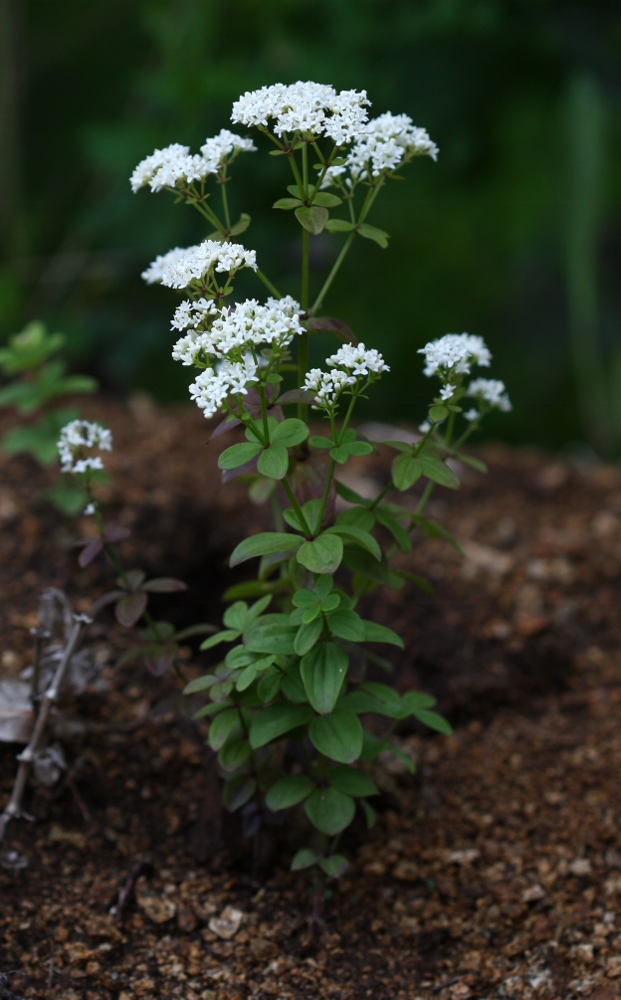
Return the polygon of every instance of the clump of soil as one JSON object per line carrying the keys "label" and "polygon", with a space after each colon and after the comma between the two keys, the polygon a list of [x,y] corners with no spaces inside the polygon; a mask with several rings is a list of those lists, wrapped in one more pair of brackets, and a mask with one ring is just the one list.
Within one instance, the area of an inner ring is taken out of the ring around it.
{"label": "clump of soil", "polygon": [[[275,865],[262,884],[252,879],[250,854],[236,821],[221,810],[216,769],[203,744],[204,734],[180,709],[179,682],[173,677],[155,678],[137,663],[116,666],[130,639],[106,611],[92,628],[89,641],[102,668],[98,680],[71,710],[78,724],[63,739],[71,778],[50,791],[31,791],[26,807],[37,819],[12,824],[0,874],[0,996],[100,1000],[158,997],[215,1000],[373,997],[378,1000],[590,997],[611,1000],[621,995],[621,858],[618,777],[621,766],[619,636],[621,584],[621,472],[604,466],[577,466],[530,452],[489,446],[479,453],[491,468],[488,477],[464,469],[462,491],[437,490],[428,512],[452,532],[466,553],[462,557],[444,541],[421,541],[401,563],[433,584],[431,595],[411,587],[368,597],[368,610],[405,636],[407,652],[393,657],[396,685],[430,690],[456,729],[449,739],[404,725],[398,741],[418,766],[413,778],[399,761],[380,759],[375,777],[381,792],[378,823],[371,833],[355,828],[341,843],[353,862],[328,904],[325,926],[318,938],[310,934],[311,886],[287,870],[293,844],[287,824],[276,832],[280,845]],[[179,623],[220,620],[222,587],[238,578],[226,567],[227,554],[245,533],[263,524],[264,509],[247,507],[239,481],[221,488],[207,423],[193,410],[159,410],[140,398],[127,407],[111,402],[92,403],[88,416],[111,426],[115,439],[106,498],[116,519],[133,530],[122,551],[127,565],[185,578],[192,588],[185,602],[174,595],[158,596],[157,614]],[[70,524],[35,494],[52,480],[27,459],[1,458],[0,517],[4,558],[0,567],[3,676],[14,676],[30,662],[30,629],[43,587],[63,587],[80,611],[111,584],[104,565],[79,570],[72,538],[93,529],[87,518]],[[353,488],[386,481],[390,457],[381,453],[355,467]],[[0,743],[0,809],[9,799],[19,747]],[[188,648],[185,672],[199,673],[204,655]]]}

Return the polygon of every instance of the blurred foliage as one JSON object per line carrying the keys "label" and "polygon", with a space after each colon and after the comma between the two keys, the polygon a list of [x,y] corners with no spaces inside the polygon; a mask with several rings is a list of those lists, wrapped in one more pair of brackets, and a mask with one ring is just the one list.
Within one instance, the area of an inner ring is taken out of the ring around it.
{"label": "blurred foliage", "polygon": [[[606,455],[621,452],[621,294],[617,277],[621,245],[621,9],[616,2],[573,0],[201,0],[111,0],[86,4],[76,0],[0,0],[0,125],[4,139],[0,175],[0,333],[9,334],[37,315],[68,330],[71,359],[117,390],[140,386],[162,399],[187,398],[187,372],[170,360],[170,318],[176,301],[168,290],[143,287],[139,273],[157,253],[204,238],[200,218],[163,195],[130,194],[128,176],[136,163],[155,148],[178,140],[195,148],[229,122],[231,102],[243,91],[279,80],[311,79],[368,90],[374,113],[407,112],[441,147],[438,165],[424,158],[410,166],[406,183],[391,185],[369,220],[392,234],[388,251],[360,239],[324,308],[347,322],[364,341],[383,350],[393,370],[372,404],[383,418],[419,421],[426,396],[416,349],[444,332],[465,330],[485,336],[495,356],[492,374],[506,380],[515,412],[492,427],[492,433],[553,446],[582,439]],[[235,163],[232,212],[248,211],[254,219],[245,238],[280,288],[296,292],[297,247],[286,217],[266,209],[289,181],[279,160],[253,155]],[[313,239],[313,262],[317,284],[341,243],[327,234]]]}

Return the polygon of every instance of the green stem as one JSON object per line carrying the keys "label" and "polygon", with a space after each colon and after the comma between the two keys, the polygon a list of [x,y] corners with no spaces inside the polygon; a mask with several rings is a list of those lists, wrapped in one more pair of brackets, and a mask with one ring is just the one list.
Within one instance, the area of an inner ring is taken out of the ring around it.
{"label": "green stem", "polygon": [[312,533],[298,502],[289,484],[285,478],[281,482],[293,509],[307,539],[312,539]]}
{"label": "green stem", "polygon": [[323,522],[324,514],[333,478],[336,465],[336,461],[332,460],[328,473],[321,502],[320,514],[317,520],[317,526],[320,530]]}
{"label": "green stem", "polygon": [[270,281],[260,269],[257,269],[256,274],[259,279],[264,285],[272,294],[275,298],[280,299],[282,298],[282,295],[272,282]]}
{"label": "green stem", "polygon": [[225,174],[220,180],[222,195],[223,208],[227,234],[228,235],[231,227],[230,218],[227,195],[226,192],[226,187],[227,179]]}

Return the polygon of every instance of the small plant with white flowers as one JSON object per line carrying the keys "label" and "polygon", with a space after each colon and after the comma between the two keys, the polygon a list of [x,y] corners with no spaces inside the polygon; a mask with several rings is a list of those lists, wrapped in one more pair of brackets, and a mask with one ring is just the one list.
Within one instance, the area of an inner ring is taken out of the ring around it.
{"label": "small plant with white flowers", "polygon": [[[209,720],[209,744],[218,755],[227,808],[242,811],[245,829],[253,834],[286,810],[301,807],[309,824],[308,843],[293,856],[292,869],[314,868],[321,896],[324,876],[338,877],[348,865],[337,844],[359,810],[370,827],[375,822],[373,765],[386,749],[401,755],[391,740],[396,725],[409,717],[445,734],[451,730],[429,695],[414,691],[399,694],[392,685],[367,679],[368,663],[382,663],[376,645],[403,648],[402,638],[385,625],[364,616],[362,599],[378,586],[400,587],[415,581],[411,574],[391,564],[395,555],[411,551],[414,531],[430,537],[448,534],[424,514],[435,486],[455,488],[460,484],[451,458],[482,468],[479,461],[463,453],[463,445],[490,410],[511,408],[502,382],[471,377],[477,366],[487,368],[492,357],[481,337],[451,333],[424,346],[425,374],[440,381],[416,443],[381,442],[395,451],[391,477],[375,497],[363,496],[346,485],[339,474],[349,462],[376,449],[353,425],[355,406],[390,369],[377,347],[359,343],[344,322],[322,314],[322,306],[355,238],[362,237],[386,248],[389,235],[367,221],[381,191],[416,156],[436,158],[439,151],[424,129],[415,127],[407,115],[384,114],[369,120],[367,93],[314,83],[269,86],[244,95],[233,104],[232,122],[254,130],[253,138],[224,130],[195,153],[177,143],[155,152],[136,167],[131,179],[132,190],[166,191],[198,212],[210,226],[203,243],[159,256],[144,273],[144,279],[183,292],[172,318],[174,359],[196,371],[188,391],[207,419],[222,414],[213,437],[229,432],[238,439],[220,454],[219,465],[227,477],[243,472],[250,481],[250,498],[254,503],[272,501],[273,528],[241,540],[230,557],[231,567],[253,560],[257,579],[241,581],[227,591],[223,628],[204,642],[201,649],[217,651],[210,669],[187,685],[186,694],[205,698],[195,715]],[[292,214],[301,242],[301,274],[297,299],[277,289],[260,254],[236,242],[252,221],[246,212],[232,217],[228,191],[233,161],[243,153],[257,153],[257,136],[269,143],[276,167],[291,172],[286,192],[272,207]],[[322,233],[335,240],[334,263],[318,289],[311,289],[308,244]],[[309,367],[309,340],[316,332],[329,330],[342,342],[321,367]],[[257,278],[257,297],[235,302],[235,279],[245,269]],[[400,505],[394,496],[417,485],[420,491],[416,504]],[[267,289],[267,300],[259,298],[260,283]]]}

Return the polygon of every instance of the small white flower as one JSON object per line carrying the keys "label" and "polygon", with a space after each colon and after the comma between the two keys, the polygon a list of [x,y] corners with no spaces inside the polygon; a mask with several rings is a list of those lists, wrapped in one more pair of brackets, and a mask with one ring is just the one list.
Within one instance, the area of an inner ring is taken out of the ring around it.
{"label": "small white flower", "polygon": [[189,147],[174,143],[163,149],[157,149],[149,156],[139,163],[132,173],[130,180],[132,190],[135,194],[140,188],[148,184],[152,192],[156,192],[166,188],[173,188],[182,183],[190,183],[195,180],[203,179],[209,173],[213,172],[204,157],[190,154]]}
{"label": "small white flower", "polygon": [[96,508],[94,503],[89,503],[83,511],[83,515],[87,516],[91,516],[95,514]]}
{"label": "small white flower", "polygon": [[463,374],[469,372],[473,363],[487,368],[491,360],[491,353],[480,336],[464,333],[460,334],[448,334],[427,344],[417,351],[425,356],[425,363],[424,373],[427,377],[437,373],[442,377],[446,377],[450,374]]}
{"label": "small white flower", "polygon": [[472,408],[464,413],[464,418],[470,422],[472,422],[478,419],[480,415],[476,409]]}
{"label": "small white flower", "polygon": [[366,349],[363,342],[357,345],[345,344],[333,355],[326,359],[327,364],[332,367],[337,366],[344,367],[352,370],[355,375],[368,375],[372,373],[380,373],[391,369],[385,364],[382,355],[375,349]]}
{"label": "small white flower", "polygon": [[478,378],[470,383],[467,390],[467,395],[476,397],[486,402],[491,406],[505,412],[511,411],[512,407],[510,400],[506,392],[504,383],[500,380]]}
{"label": "small white flower", "polygon": [[177,329],[187,329],[188,333],[177,342],[173,349],[173,358],[192,365],[201,351],[207,357],[225,358],[233,351],[245,351],[267,345],[283,347],[288,345],[295,336],[304,332],[300,317],[302,313],[299,303],[289,296],[279,299],[269,298],[264,305],[252,298],[232,306],[219,309],[212,303],[202,299],[195,303],[182,303],[175,313],[172,326]]}
{"label": "small white flower", "polygon": [[85,450],[96,448],[103,451],[112,451],[112,439],[111,432],[100,424],[83,420],[74,420],[63,427],[60,432],[60,437],[57,445],[61,463],[61,472],[68,472],[76,474],[82,474],[88,471],[99,470],[104,468],[102,457],[85,455]]}
{"label": "small white flower", "polygon": [[449,400],[453,395],[457,387],[455,385],[447,384],[442,388],[440,394],[440,398],[444,401]]}
{"label": "small white flower", "polygon": [[426,435],[431,429],[432,425],[427,419],[419,425],[418,429],[421,434]]}
{"label": "small white flower", "polygon": [[256,252],[245,248],[240,244],[222,243],[212,240],[205,240],[202,244],[185,248],[176,248],[157,258],[142,274],[143,279],[150,284],[157,282],[172,288],[185,288],[193,281],[198,281],[204,278],[212,271],[234,273],[241,268],[249,267],[257,271]]}
{"label": "small white flower", "polygon": [[384,362],[382,355],[375,349],[367,350],[363,342],[357,345],[346,344],[326,360],[331,369],[326,373],[318,368],[311,369],[305,376],[304,388],[316,392],[315,403],[316,407],[327,407],[333,404],[339,394],[348,387],[356,384],[360,378],[367,377],[391,370]]}
{"label": "small white flower", "polygon": [[370,121],[359,130],[359,134],[348,155],[345,164],[328,168],[322,187],[327,187],[338,177],[349,171],[351,177],[346,180],[349,184],[368,174],[374,177],[394,171],[405,157],[410,158],[415,155],[428,155],[436,161],[439,150],[430,139],[425,129],[414,126],[411,119],[406,114],[394,115],[388,112]]}
{"label": "small white flower", "polygon": [[204,412],[206,418],[212,417],[223,405],[230,393],[246,394],[248,383],[259,381],[256,376],[257,367],[252,358],[248,356],[241,362],[225,361],[218,365],[217,369],[209,368],[199,374],[194,382],[189,386],[190,396]]}
{"label": "small white flower", "polygon": [[207,139],[201,148],[201,153],[211,173],[216,173],[221,169],[225,162],[229,162],[240,152],[252,152],[258,149],[250,139],[239,136],[226,129],[222,129],[218,135]]}
{"label": "small white flower", "polygon": [[246,125],[267,126],[273,118],[273,131],[278,135],[300,133],[317,137],[325,135],[340,145],[350,142],[358,136],[367,118],[366,105],[370,104],[365,91],[343,91],[339,93],[330,85],[299,81],[293,85],[276,84],[243,94],[234,104],[231,117],[232,121]]}

